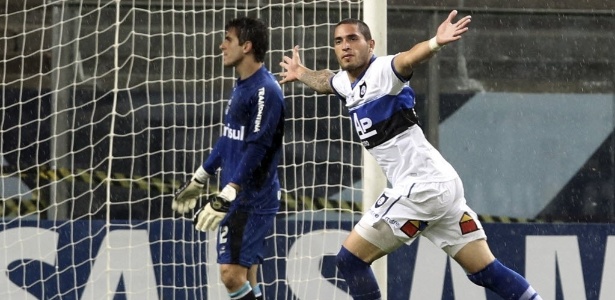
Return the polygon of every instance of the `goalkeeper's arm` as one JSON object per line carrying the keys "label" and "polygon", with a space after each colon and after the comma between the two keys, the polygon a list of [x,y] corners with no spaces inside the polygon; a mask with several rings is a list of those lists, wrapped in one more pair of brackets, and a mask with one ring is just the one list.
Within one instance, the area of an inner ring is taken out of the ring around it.
{"label": "goalkeeper's arm", "polygon": [[177,212],[183,214],[193,209],[196,205],[197,199],[201,194],[205,183],[212,175],[206,172],[202,166],[200,166],[193,175],[192,179],[184,183],[175,193],[172,205],[172,209]]}

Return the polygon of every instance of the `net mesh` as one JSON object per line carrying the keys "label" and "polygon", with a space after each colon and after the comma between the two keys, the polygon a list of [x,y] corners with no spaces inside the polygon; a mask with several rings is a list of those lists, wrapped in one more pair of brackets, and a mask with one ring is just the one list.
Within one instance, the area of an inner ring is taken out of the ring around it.
{"label": "net mesh", "polygon": [[[89,238],[101,236],[102,247],[110,251],[98,253],[89,263],[92,270],[112,270],[120,266],[117,262],[100,258],[116,248],[142,249],[149,240],[138,231],[123,238],[134,242],[113,243],[111,224],[123,223],[149,231],[163,220],[177,221],[170,207],[173,192],[204,160],[220,133],[224,108],[235,81],[234,70],[223,67],[219,46],[224,35],[224,24],[234,17],[246,15],[262,18],[270,27],[270,48],[265,64],[274,73],[281,71],[279,63],[294,45],[301,45],[304,64],[314,68],[338,68],[330,47],[332,25],[344,17],[361,18],[362,1],[146,1],[58,1],[26,0],[8,1],[0,8],[1,91],[2,170],[0,214],[4,217],[4,226],[19,228],[22,221],[51,222],[48,226],[54,232],[68,231],[73,241],[61,248],[73,254]],[[354,137],[342,103],[332,97],[319,96],[300,83],[284,85],[287,118],[283,157],[280,169],[283,190],[282,203],[278,218],[284,227],[277,226],[271,238],[274,249],[309,230],[311,222],[323,220],[334,224],[353,219],[360,210],[361,146]],[[305,278],[299,262],[286,279],[263,274],[265,284],[278,290],[281,298],[291,297],[285,286],[315,279]],[[173,241],[192,235],[189,220],[179,219],[170,230],[178,234],[158,238]],[[100,291],[74,278],[75,288],[61,293],[95,295]],[[208,245],[183,245],[177,252],[202,253]],[[135,282],[113,273],[106,279],[135,287]],[[136,268],[143,258],[128,257],[118,263]],[[310,253],[295,252],[295,262],[313,258]],[[78,266],[68,264],[56,272],[74,273]],[[47,278],[41,278],[29,284],[36,287],[49,284]],[[85,229],[65,220],[93,222]],[[199,299],[203,290],[195,288],[187,292]],[[273,263],[289,253],[280,253],[267,259]],[[218,187],[213,181],[206,189],[212,194]],[[87,231],[87,235],[73,233],[74,227]],[[153,253],[154,264],[166,264]],[[174,289],[173,282],[189,280],[172,279],[166,288]],[[162,267],[157,277],[169,276]],[[147,298],[152,295],[150,290],[140,295]],[[160,284],[152,289],[165,289],[165,283]],[[335,274],[328,274],[329,280],[335,281]],[[44,233],[32,238],[44,238]]]}

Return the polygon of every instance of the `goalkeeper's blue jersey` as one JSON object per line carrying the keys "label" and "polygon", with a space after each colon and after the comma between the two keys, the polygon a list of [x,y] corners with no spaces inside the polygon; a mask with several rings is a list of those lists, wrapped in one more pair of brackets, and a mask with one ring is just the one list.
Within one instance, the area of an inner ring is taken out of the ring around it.
{"label": "goalkeeper's blue jersey", "polygon": [[220,137],[214,146],[210,155],[203,164],[204,170],[213,175],[219,168],[221,188],[230,182],[238,184],[241,190],[232,205],[239,205],[240,210],[258,213],[270,213],[279,210],[280,186],[277,170],[282,151],[285,107],[283,94],[280,86],[274,76],[263,66],[255,73],[246,79],[237,81],[225,110],[224,123]]}

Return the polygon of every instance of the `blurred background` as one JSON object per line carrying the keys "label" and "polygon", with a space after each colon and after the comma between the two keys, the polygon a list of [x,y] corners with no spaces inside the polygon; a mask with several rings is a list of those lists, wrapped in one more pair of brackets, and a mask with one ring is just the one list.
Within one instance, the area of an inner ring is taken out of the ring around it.
{"label": "blurred background", "polygon": [[[239,14],[237,10],[216,10],[227,1],[184,2],[122,1],[82,1],[4,0],[0,5],[1,124],[2,177],[0,182],[2,214],[6,219],[18,216],[46,219],[154,219],[171,217],[170,200],[174,189],[198,167],[219,134],[221,117],[234,82],[233,72],[222,67],[218,48],[226,21]],[[462,175],[469,204],[487,221],[615,222],[615,135],[615,2],[610,0],[564,1],[466,1],[388,0],[387,53],[395,54],[433,36],[437,25],[444,20],[452,8],[473,16],[470,31],[458,42],[443,49],[431,62],[417,69],[410,83],[417,95],[417,108],[425,133]],[[311,211],[335,211],[351,215],[361,211],[361,193],[363,185],[361,149],[342,104],[333,97],[318,96],[300,84],[283,86],[288,99],[284,160],[280,168],[284,193],[281,215]],[[301,45],[306,67],[338,69],[330,44],[332,26],[344,17],[362,18],[360,0],[334,3],[267,1],[268,5],[235,1],[233,5],[265,20],[271,27],[271,49],[266,62],[272,72],[280,72],[278,62],[295,44]]]}

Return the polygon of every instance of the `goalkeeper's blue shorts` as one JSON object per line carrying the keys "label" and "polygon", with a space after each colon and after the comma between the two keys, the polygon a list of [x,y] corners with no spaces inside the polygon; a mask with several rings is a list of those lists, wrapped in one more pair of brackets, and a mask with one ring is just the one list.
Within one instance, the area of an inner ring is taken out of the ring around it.
{"label": "goalkeeper's blue shorts", "polygon": [[239,211],[231,209],[231,210],[219,225],[217,245],[218,257],[217,262],[220,264],[238,264],[248,268],[255,264],[261,264],[263,260],[263,254],[265,243],[265,239],[272,231],[276,213],[261,214],[257,214]]}

